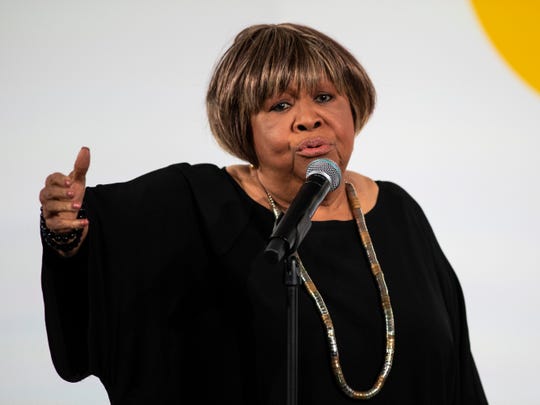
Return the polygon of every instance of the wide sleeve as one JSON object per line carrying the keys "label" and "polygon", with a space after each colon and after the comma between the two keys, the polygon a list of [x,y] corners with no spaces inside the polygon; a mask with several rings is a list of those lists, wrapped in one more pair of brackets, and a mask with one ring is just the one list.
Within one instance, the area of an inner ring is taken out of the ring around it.
{"label": "wide sleeve", "polygon": [[[192,165],[182,163],[151,172],[128,182],[87,187],[84,203],[90,223],[89,232],[82,248],[74,258],[62,258],[44,246],[42,269],[42,285],[45,307],[45,317],[51,355],[58,374],[65,380],[76,382],[92,374],[101,380],[113,404],[183,403],[183,399],[193,395],[208,396],[221,392],[224,397],[237,395],[239,368],[227,353],[236,353],[237,343],[231,333],[230,317],[220,300],[223,293],[219,276],[221,269],[219,257],[229,250],[248,222],[249,212],[239,200],[234,181],[220,168],[208,164]],[[216,390],[208,390],[207,380],[216,381]],[[229,370],[227,375],[220,374],[221,366]]]}
{"label": "wide sleeve", "polygon": [[45,312],[45,322],[52,361],[58,374],[64,379],[71,382],[79,381],[90,374],[88,363],[88,338],[87,334],[88,326],[88,268],[87,264],[88,254],[87,244],[84,243],[77,255],[69,258],[62,257],[43,242],[43,246],[41,279]]}
{"label": "wide sleeve", "polygon": [[[90,375],[98,376],[111,396],[117,397],[134,385],[134,380],[146,380],[158,387],[162,380],[177,377],[179,373],[174,367],[183,363],[178,347],[183,344],[187,348],[194,335],[187,330],[167,327],[172,324],[181,324],[204,310],[204,278],[209,259],[199,221],[200,216],[181,165],[174,165],[142,176],[129,182],[87,187],[84,204],[90,223],[88,235],[76,257],[62,258],[44,245],[42,267],[42,285],[47,333],[52,360],[59,375],[67,381],[78,381]],[[196,310],[183,314],[182,309],[188,305]],[[160,375],[157,370],[167,370],[168,375]],[[170,380],[162,383],[174,388]]]}
{"label": "wide sleeve", "polygon": [[[450,315],[452,322],[455,339],[457,345],[458,354],[457,361],[459,362],[457,366],[459,371],[456,386],[456,403],[465,404],[487,404],[487,400],[475,362],[471,350],[465,302],[462,289],[454,271],[449,271],[449,282],[447,298]],[[447,259],[440,259],[445,261]]]}
{"label": "wide sleeve", "polygon": [[454,382],[454,404],[464,404],[479,405],[488,403],[471,349],[465,301],[461,285],[456,272],[444,253],[424,212],[420,206],[411,196],[407,195],[412,213],[426,243],[430,248],[433,259],[433,267],[440,285],[447,311],[451,324],[454,348],[456,354],[454,368],[456,370]]}

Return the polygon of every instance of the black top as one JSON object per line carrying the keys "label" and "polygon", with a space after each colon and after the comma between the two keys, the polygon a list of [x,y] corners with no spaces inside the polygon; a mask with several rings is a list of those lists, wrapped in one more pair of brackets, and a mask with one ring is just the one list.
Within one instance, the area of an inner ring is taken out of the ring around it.
{"label": "black top", "polygon": [[[112,404],[179,404],[195,402],[284,405],[286,388],[286,288],[283,281],[284,268],[267,264],[262,254],[273,226],[273,213],[250,199],[225,170],[209,164],[191,165],[184,163],[163,168],[125,183],[88,187],[84,199],[90,222],[89,235],[78,255],[66,260],[44,246],[42,277],[47,330],[53,362],[61,378],[76,382],[91,374],[101,378]],[[339,390],[331,369],[325,331],[315,304],[301,285],[299,293],[299,404],[487,404],[470,349],[464,301],[460,285],[419,205],[398,185],[380,180],[377,204],[365,217],[390,293],[396,325],[396,350],[392,370],[381,392],[368,401],[353,400]],[[334,324],[343,371],[348,384],[355,390],[370,389],[382,366],[385,348],[384,321],[378,291],[353,220],[314,222],[298,252],[327,305]]]}

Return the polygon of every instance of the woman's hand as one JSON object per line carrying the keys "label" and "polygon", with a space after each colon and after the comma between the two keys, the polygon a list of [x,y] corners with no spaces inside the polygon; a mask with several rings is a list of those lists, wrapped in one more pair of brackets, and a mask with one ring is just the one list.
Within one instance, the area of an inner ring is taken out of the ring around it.
{"label": "woman's hand", "polygon": [[77,252],[88,231],[88,220],[85,218],[78,218],[79,211],[81,208],[85,191],[86,175],[90,162],[90,150],[86,147],[82,147],[75,161],[73,170],[67,176],[61,173],[54,173],[48,176],[46,179],[44,188],[40,191],[39,197],[42,207],[42,213],[46,226],[51,233],[58,234],[63,234],[71,232],[75,229],[83,229],[80,243],[72,249],[68,251],[64,251],[60,249],[56,249],[59,253],[65,256],[71,256]]}

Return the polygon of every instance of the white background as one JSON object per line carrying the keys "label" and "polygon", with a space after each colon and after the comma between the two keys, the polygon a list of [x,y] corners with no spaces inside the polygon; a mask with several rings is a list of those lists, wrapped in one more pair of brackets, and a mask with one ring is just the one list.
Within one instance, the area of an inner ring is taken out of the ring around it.
{"label": "white background", "polygon": [[289,21],[307,24],[326,32],[348,47],[366,67],[378,91],[378,105],[371,121],[359,136],[350,168],[378,179],[395,181],[407,189],[423,206],[443,248],[461,280],[467,303],[472,348],[490,404],[538,404],[539,324],[539,197],[540,95],[517,76],[499,56],[480,27],[471,4],[465,0],[254,1],[78,0],[0,0],[0,404],[108,404],[107,398],[98,380],[92,377],[74,385],[60,379],[54,370],[47,347],[40,285],[39,192],[46,176],[53,171],[69,172],[80,146],[90,146],[93,158],[88,177],[88,185],[127,180],[158,167],[181,161],[229,164],[238,162],[219,150],[208,129],[204,107],[206,87],[213,64],[239,30],[250,24]]}

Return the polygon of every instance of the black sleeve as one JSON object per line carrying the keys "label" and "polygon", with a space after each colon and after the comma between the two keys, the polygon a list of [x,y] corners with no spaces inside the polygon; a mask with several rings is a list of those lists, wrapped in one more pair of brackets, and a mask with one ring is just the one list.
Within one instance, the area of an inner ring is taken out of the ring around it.
{"label": "black sleeve", "polygon": [[455,338],[458,343],[459,357],[459,380],[456,395],[458,399],[455,403],[470,404],[487,404],[487,400],[473,356],[471,352],[465,304],[464,298],[460,284],[453,270],[450,275],[452,292],[452,296],[449,299],[453,308],[453,313],[451,317],[454,325]]}
{"label": "black sleeve", "polygon": [[238,389],[231,381],[239,374],[230,371],[237,365],[227,364],[228,375],[219,375],[219,388],[208,390],[207,382],[209,377],[215,378],[220,353],[228,352],[237,346],[228,333],[230,328],[220,300],[221,286],[213,274],[222,272],[215,255],[228,251],[247,222],[249,214],[238,201],[236,190],[225,171],[211,165],[192,166],[184,163],[153,171],[131,181],[87,188],[84,202],[90,224],[85,244],[75,257],[65,259],[44,247],[42,273],[46,323],[50,349],[57,372],[64,380],[77,381],[91,375],[99,377],[113,404],[183,403],[183,399],[194,394],[201,396]]}
{"label": "black sleeve", "polygon": [[62,257],[43,242],[42,267],[42,274],[41,278],[45,312],[45,319],[50,351],[55,368],[59,375],[64,379],[71,382],[79,381],[90,374],[88,366],[88,339],[88,289],[87,244],[83,242],[83,245],[76,256],[69,258]]}
{"label": "black sleeve", "polygon": [[419,227],[425,236],[427,244],[431,247],[434,265],[444,297],[449,318],[451,322],[454,343],[458,354],[455,360],[457,372],[454,394],[455,398],[454,403],[477,405],[488,404],[481,381],[471,350],[464,295],[457,275],[438,242],[435,234],[424,212],[418,203],[404,191],[407,196]]}
{"label": "black sleeve", "polygon": [[[149,381],[159,391],[161,385],[175,390],[177,384],[167,381],[180,373],[175,369],[187,361],[177,347],[189,347],[194,335],[189,329],[169,328],[169,324],[178,324],[196,317],[199,310],[204,310],[204,272],[209,260],[191,190],[179,164],[144,175],[128,182],[88,187],[85,196],[85,204],[90,224],[88,235],[81,250],[73,258],[63,258],[44,245],[42,267],[42,287],[44,299],[46,327],[52,359],[59,376],[68,381],[78,381],[90,375],[98,376],[112,397],[119,397],[131,387],[136,386],[134,380]],[[184,313],[182,309],[189,305],[194,310]],[[159,370],[166,370],[166,374],[159,374]]]}
{"label": "black sleeve", "polygon": [[458,372],[455,395],[456,399],[455,403],[464,404],[487,404],[487,401],[476,365],[471,351],[465,301],[463,292],[458,277],[439,245],[431,228],[426,220],[427,228],[432,241],[435,265],[440,274],[440,280],[452,326],[454,341],[457,346],[458,358],[456,359]]}

